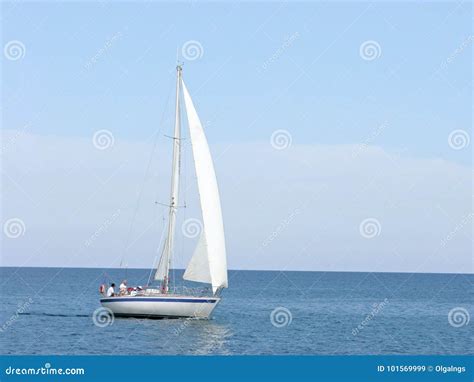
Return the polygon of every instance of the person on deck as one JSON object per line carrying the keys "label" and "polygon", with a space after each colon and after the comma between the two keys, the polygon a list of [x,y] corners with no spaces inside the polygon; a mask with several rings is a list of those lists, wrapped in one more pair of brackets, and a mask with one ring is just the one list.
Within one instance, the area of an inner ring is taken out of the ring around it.
{"label": "person on deck", "polygon": [[120,295],[125,295],[127,292],[127,280],[123,280],[119,287],[119,291]]}
{"label": "person on deck", "polygon": [[107,293],[107,297],[114,297],[115,295],[115,285],[113,282],[109,288],[108,287]]}

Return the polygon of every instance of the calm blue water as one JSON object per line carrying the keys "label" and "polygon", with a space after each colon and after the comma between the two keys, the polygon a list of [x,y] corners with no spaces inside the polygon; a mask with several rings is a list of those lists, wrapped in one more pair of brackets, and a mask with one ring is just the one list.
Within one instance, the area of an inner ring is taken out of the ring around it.
{"label": "calm blue water", "polygon": [[[229,271],[230,288],[224,291],[222,303],[217,307],[212,320],[153,320],[116,318],[112,325],[102,328],[93,324],[92,314],[99,306],[98,285],[104,281],[104,269],[21,268],[0,268],[2,288],[0,348],[2,354],[472,354],[472,323],[458,327],[450,325],[447,314],[454,308],[462,307],[472,316],[474,275],[395,274],[367,273],[236,271]],[[128,270],[129,285],[146,283],[149,270]],[[116,283],[125,277],[125,270],[105,270]],[[278,308],[280,313],[272,325],[271,312]]]}

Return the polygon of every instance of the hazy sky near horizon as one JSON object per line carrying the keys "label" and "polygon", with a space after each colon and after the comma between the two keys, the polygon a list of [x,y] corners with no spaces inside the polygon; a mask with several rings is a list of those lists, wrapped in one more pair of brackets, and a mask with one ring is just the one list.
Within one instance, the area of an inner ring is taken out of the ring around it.
{"label": "hazy sky near horizon", "polygon": [[[163,135],[171,133],[176,51],[184,63],[184,77],[206,129],[217,172],[225,222],[229,268],[238,269],[452,272],[472,273],[472,15],[472,4],[443,2],[427,3],[273,3],[44,2],[30,3],[2,2],[2,189],[2,265],[47,266],[111,266],[150,267],[154,261],[165,222],[166,208],[154,202],[166,203],[169,191],[170,141]],[[187,204],[178,221],[178,241],[175,266],[182,268],[190,257],[197,238],[184,236],[190,219],[200,219],[189,145],[185,145],[182,197]],[[157,148],[150,158],[157,137]]]}

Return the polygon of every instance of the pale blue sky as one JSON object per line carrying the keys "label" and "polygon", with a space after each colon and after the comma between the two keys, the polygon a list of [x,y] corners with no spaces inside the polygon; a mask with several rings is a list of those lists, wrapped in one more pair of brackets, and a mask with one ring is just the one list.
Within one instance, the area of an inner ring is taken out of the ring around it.
{"label": "pale blue sky", "polygon": [[[436,249],[423,247],[432,236],[440,243],[471,210],[472,143],[458,151],[449,146],[448,137],[453,130],[462,130],[472,138],[472,4],[468,2],[407,3],[331,2],[280,3],[138,2],[64,2],[26,3],[2,2],[2,46],[15,39],[24,44],[24,56],[15,61],[2,52],[2,125],[8,146],[4,155],[3,220],[16,216],[25,221],[29,238],[6,241],[7,264],[27,262],[25,253],[53,231],[68,236],[82,227],[87,238],[118,207],[111,202],[110,210],[98,212],[116,193],[119,205],[134,204],[135,189],[126,193],[124,183],[137,184],[146,165],[147,140],[159,126],[173,84],[176,52],[190,41],[198,41],[201,56],[193,61],[183,57],[184,77],[206,128],[220,178],[230,263],[233,268],[279,269],[285,267],[285,255],[324,227],[328,236],[312,248],[313,252],[341,253],[347,250],[365,254],[360,262],[340,258],[332,264],[333,254],[314,263],[303,260],[292,265],[294,269],[373,270],[421,270]],[[280,236],[277,249],[264,245],[267,255],[260,253],[262,243],[292,210],[322,184],[328,186],[331,195],[304,216],[299,213]],[[95,131],[102,129],[112,131],[118,152],[83,166],[82,161],[96,156],[84,151]],[[472,216],[452,253],[444,254],[455,262],[447,271],[462,271],[470,262]],[[90,190],[89,212],[67,224],[53,215],[46,225],[43,217],[56,208],[60,214]],[[374,216],[381,220],[387,240],[358,242],[359,221]],[[136,155],[134,165],[116,176],[121,180],[105,195],[93,188],[91,172],[103,182],[114,172],[124,157]],[[289,149],[275,152],[268,143],[274,130],[288,130],[293,142]],[[67,249],[67,239],[57,241],[48,255],[30,264],[62,265],[60,251]],[[398,250],[404,261],[375,264],[375,259],[391,258],[403,231],[411,235]],[[365,60],[359,49],[367,40],[377,43],[375,60]],[[369,146],[367,161],[350,155],[360,143]],[[29,200],[48,193],[47,183],[59,192],[49,199]],[[123,237],[129,218],[123,213],[123,223],[114,234]],[[331,225],[324,224],[338,207],[345,207]],[[75,192],[63,188],[65,182],[78,182]],[[421,258],[399,267],[414,252]],[[400,217],[386,216],[389,203]],[[261,260],[255,263],[245,257],[256,253]],[[444,271],[442,262],[426,270]],[[382,164],[387,155],[397,160]],[[280,192],[275,182],[287,185]],[[71,265],[89,265],[85,260]],[[363,200],[358,198],[373,187]],[[244,222],[253,220],[254,229]],[[147,266],[145,260],[134,265]]]}
{"label": "pale blue sky", "polygon": [[[388,119],[394,127],[378,138],[378,145],[390,147],[402,147],[417,155],[446,157],[456,161],[468,161],[470,152],[453,152],[446,144],[446,137],[453,128],[470,128],[472,108],[471,87],[470,83],[472,42],[447,65],[446,61],[472,33],[472,4],[454,2],[417,4],[329,3],[237,3],[229,4],[184,2],[179,4],[165,3],[43,3],[33,4],[3,4],[3,37],[6,42],[16,38],[26,45],[26,56],[19,62],[4,62],[3,95],[19,94],[24,102],[16,104],[9,96],[3,99],[6,127],[16,128],[45,108],[42,118],[30,128],[33,133],[88,136],[99,126],[113,130],[116,136],[136,138],[149,136],[168,94],[171,82],[168,71],[174,67],[176,48],[189,40],[198,40],[203,46],[203,58],[185,63],[185,74],[190,88],[200,88],[199,106],[226,126],[213,133],[214,141],[251,141],[266,138],[275,128],[291,129],[295,143],[356,143],[369,134],[373,127]],[[373,61],[363,61],[359,54],[360,44],[367,40],[376,40],[381,46],[381,57]],[[284,43],[285,38],[297,33],[299,37],[262,73],[262,66]],[[84,70],[84,65],[114,36],[118,36],[90,70]],[[101,99],[101,94],[110,89],[110,96]],[[86,107],[87,119],[79,116]]]}

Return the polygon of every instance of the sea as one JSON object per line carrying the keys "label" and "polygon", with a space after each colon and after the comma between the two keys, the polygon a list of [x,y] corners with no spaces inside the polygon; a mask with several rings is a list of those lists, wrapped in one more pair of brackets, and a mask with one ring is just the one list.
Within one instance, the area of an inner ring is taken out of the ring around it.
{"label": "sea", "polygon": [[[97,354],[118,355],[291,355],[473,354],[473,334],[472,327],[474,274],[427,274],[393,273],[257,271],[229,271],[229,288],[223,291],[222,300],[209,320],[183,319],[148,319],[100,317],[99,284],[114,282],[118,285],[125,277],[130,285],[146,285],[151,270],[142,269],[26,268],[1,267],[0,350],[2,354],[33,355],[50,354],[79,355]],[[182,270],[175,270],[172,278],[178,280],[182,277]]]}

